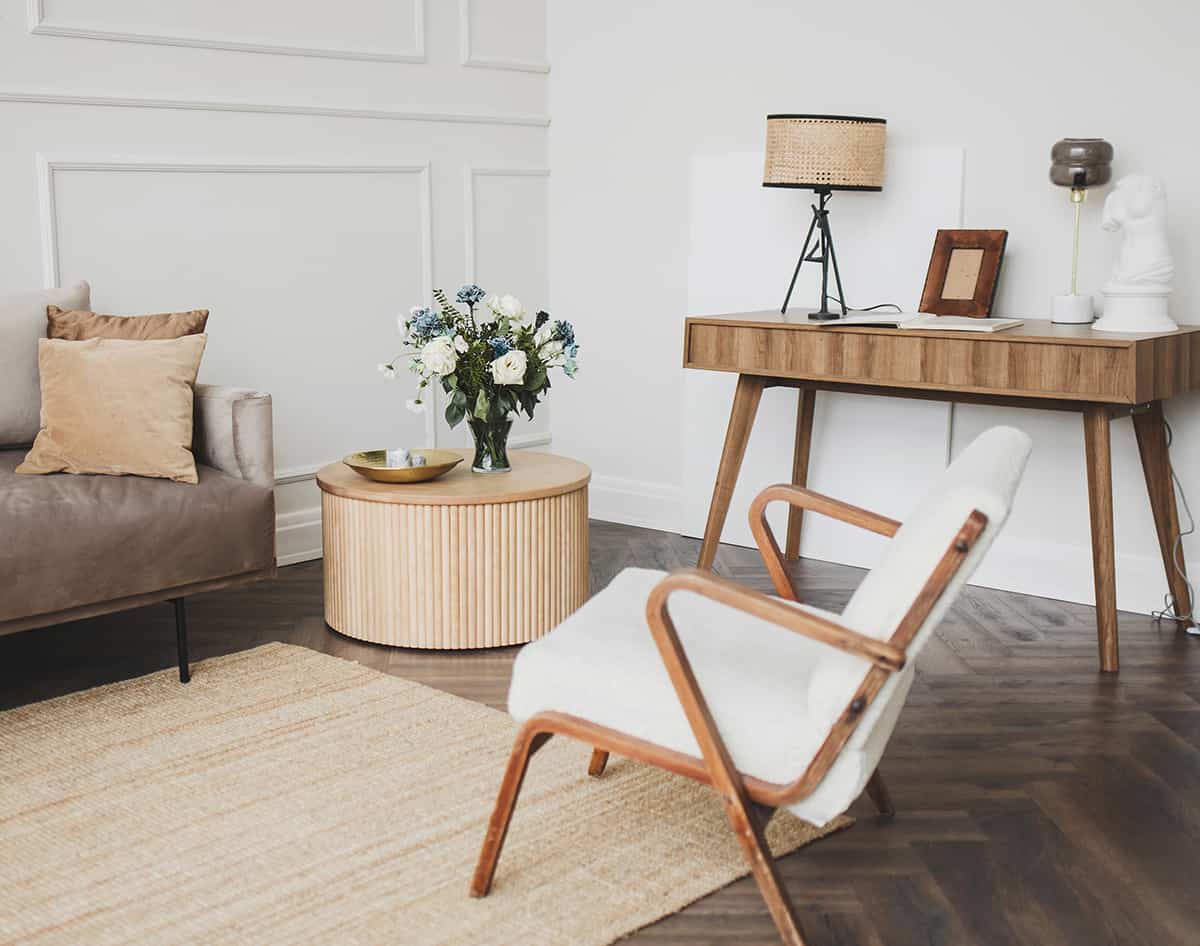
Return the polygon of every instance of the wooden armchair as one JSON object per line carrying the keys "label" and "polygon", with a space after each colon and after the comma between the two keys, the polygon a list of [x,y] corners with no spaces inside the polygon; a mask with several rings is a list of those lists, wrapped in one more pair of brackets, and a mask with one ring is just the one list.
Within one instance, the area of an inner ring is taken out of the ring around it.
{"label": "wooden armchair", "polygon": [[[780,598],[768,596],[705,572],[628,569],[553,632],[524,649],[514,665],[509,710],[522,724],[503,778],[470,890],[473,896],[487,895],[530,756],[553,734],[572,736],[594,747],[588,773],[599,777],[613,752],[693,778],[716,789],[782,938],[790,946],[805,943],[762,833],[779,807],[820,826],[844,811],[865,789],[882,815],[893,811],[878,765],[911,685],[915,658],[1005,521],[1030,450],[1029,437],[1013,428],[994,428],[981,436],[942,473],[905,524],[798,487],[777,484],[762,491],[749,510],[752,529]],[[881,561],[865,578],[840,616],[798,604],[764,511],[775,500],[892,538]]]}

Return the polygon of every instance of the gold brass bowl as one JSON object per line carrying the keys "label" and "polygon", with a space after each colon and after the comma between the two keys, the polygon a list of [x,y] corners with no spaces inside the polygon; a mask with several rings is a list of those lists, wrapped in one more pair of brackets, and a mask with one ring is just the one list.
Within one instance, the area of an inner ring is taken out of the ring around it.
{"label": "gold brass bowl", "polygon": [[359,474],[373,481],[394,484],[414,483],[432,480],[446,473],[463,460],[462,456],[452,451],[437,449],[417,449],[412,451],[413,455],[424,455],[427,465],[408,467],[387,467],[385,450],[362,451],[345,457],[342,462]]}

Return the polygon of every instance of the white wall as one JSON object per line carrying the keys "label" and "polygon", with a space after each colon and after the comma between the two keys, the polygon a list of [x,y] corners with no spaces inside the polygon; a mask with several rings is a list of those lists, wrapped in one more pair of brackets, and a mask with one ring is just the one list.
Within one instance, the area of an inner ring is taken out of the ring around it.
{"label": "white wall", "polygon": [[[594,466],[593,515],[673,530],[681,529],[684,483],[701,474],[684,464],[682,322],[688,305],[689,162],[695,155],[761,150],[767,112],[807,111],[885,116],[891,144],[964,147],[963,226],[1010,230],[996,314],[1045,318],[1051,295],[1063,291],[1069,271],[1069,207],[1065,193],[1047,182],[1049,147],[1060,137],[1098,135],[1115,143],[1117,175],[1142,170],[1167,181],[1177,276],[1171,310],[1179,322],[1200,322],[1200,268],[1190,265],[1200,250],[1200,183],[1194,171],[1200,135],[1186,119],[1200,87],[1192,43],[1200,25],[1200,6],[1151,0],[1135,8],[1109,0],[1052,4],[1020,0],[997,7],[936,0],[911,5],[875,0],[837,6],[751,0],[738,4],[699,4],[676,0],[596,5],[576,0],[560,0],[549,7],[549,46],[556,67],[549,91],[551,114],[550,270],[552,307],[576,321],[584,348],[579,381],[555,388],[554,445]],[[1035,437],[1034,457],[1013,518],[980,578],[994,585],[1089,602],[1092,594],[1080,421],[1073,415],[959,407],[954,434],[955,450],[991,423],[1016,422]],[[1144,611],[1157,604],[1165,588],[1128,419],[1113,423],[1119,604]],[[1167,412],[1176,429],[1175,463],[1193,497],[1200,498],[1200,399],[1190,395],[1168,403]],[[1102,193],[1084,207],[1081,286],[1098,289],[1110,265],[1116,239],[1097,231]],[[911,431],[924,451],[946,435],[945,426]],[[903,516],[882,475],[875,506]],[[815,485],[834,490],[847,471],[825,465]],[[770,291],[780,293],[789,274],[780,270]],[[824,432],[817,451],[838,451]],[[789,443],[792,431],[785,425],[774,435]]]}
{"label": "white wall", "polygon": [[[0,0],[0,292],[88,278],[97,311],[133,313],[204,307],[212,310],[201,381],[258,387],[272,393],[275,405],[281,562],[299,561],[320,552],[319,504],[312,473],[348,452],[388,444],[464,443],[467,434],[404,411],[413,386],[407,377],[389,386],[374,369],[395,352],[395,314],[427,300],[433,287],[455,288],[469,277],[542,307],[547,295],[546,50],[544,0],[346,0],[337,4],[267,0],[162,0],[154,5],[130,0]],[[526,445],[549,439],[546,410],[530,425],[522,423],[516,435]]]}

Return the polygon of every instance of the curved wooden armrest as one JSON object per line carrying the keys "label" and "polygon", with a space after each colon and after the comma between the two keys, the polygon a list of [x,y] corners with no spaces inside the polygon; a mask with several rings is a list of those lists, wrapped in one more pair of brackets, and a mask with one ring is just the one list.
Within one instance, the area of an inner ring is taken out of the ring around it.
{"label": "curved wooden armrest", "polygon": [[805,488],[787,484],[776,484],[767,487],[756,496],[749,509],[750,527],[776,590],[779,595],[790,600],[799,600],[784,567],[783,556],[766,518],[766,508],[773,501],[783,501],[792,506],[823,515],[887,537],[893,537],[901,526],[901,522]]}
{"label": "curved wooden armrest", "polygon": [[902,670],[906,662],[905,651],[892,644],[867,636],[826,618],[804,611],[777,599],[698,569],[685,569],[671,573],[654,587],[647,602],[647,612],[652,632],[666,616],[667,599],[674,591],[687,590],[760,618],[821,643],[863,658],[888,671]]}

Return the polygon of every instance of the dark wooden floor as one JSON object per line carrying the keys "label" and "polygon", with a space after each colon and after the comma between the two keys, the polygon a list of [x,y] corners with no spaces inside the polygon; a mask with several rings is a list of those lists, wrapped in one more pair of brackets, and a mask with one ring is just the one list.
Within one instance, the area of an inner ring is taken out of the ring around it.
{"label": "dark wooden floor", "polygon": [[[890,825],[877,822],[860,802],[858,826],[783,860],[783,872],[813,946],[1068,944],[1074,946],[1200,944],[1200,642],[1136,614],[1121,614],[1122,671],[1118,678],[1098,674],[1092,608],[982,589],[968,589],[923,656],[918,680],[883,764],[899,813]],[[320,562],[284,568],[277,582],[194,598],[189,609],[194,658],[200,659],[279,639],[325,651],[499,707],[503,704],[514,649],[459,653],[423,653],[359,644],[328,631],[322,620]],[[0,705],[11,706],[157,670],[174,662],[170,607],[163,606],[0,638]],[[630,938],[630,943],[752,944],[777,942],[753,883],[744,879]],[[661,533],[594,522],[591,541],[593,587],[601,587],[625,565],[671,568],[695,563],[699,543]],[[803,561],[794,572],[808,602],[838,610],[862,575],[857,569]],[[753,552],[725,546],[716,570],[765,589],[765,575]]]}

